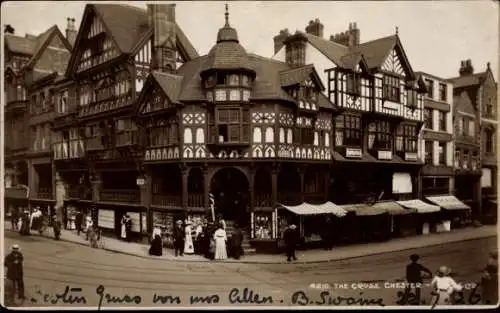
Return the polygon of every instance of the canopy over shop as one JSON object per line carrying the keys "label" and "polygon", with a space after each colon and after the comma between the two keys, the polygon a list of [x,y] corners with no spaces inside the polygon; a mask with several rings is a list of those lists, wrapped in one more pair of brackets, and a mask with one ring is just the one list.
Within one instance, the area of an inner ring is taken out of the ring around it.
{"label": "canopy over shop", "polygon": [[471,211],[471,207],[464,203],[454,196],[450,195],[444,195],[440,196],[431,196],[427,197],[427,200],[443,209],[442,215],[443,223],[446,225],[442,225],[448,230],[452,228],[451,227],[455,228],[465,226],[470,216]]}

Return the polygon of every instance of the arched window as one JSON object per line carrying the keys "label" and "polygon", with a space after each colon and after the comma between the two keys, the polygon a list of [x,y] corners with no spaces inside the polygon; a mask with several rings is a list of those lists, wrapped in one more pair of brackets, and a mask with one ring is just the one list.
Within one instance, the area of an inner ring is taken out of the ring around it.
{"label": "arched window", "polygon": [[284,128],[280,128],[279,133],[279,142],[281,143],[285,143],[285,132]]}
{"label": "arched window", "polygon": [[205,142],[204,133],[204,129],[202,128],[197,128],[196,133],[196,143],[203,143]]}
{"label": "arched window", "polygon": [[292,144],[293,140],[293,134],[292,129],[288,129],[287,132],[287,142],[288,144]]}
{"label": "arched window", "polygon": [[190,128],[185,128],[184,131],[184,143],[187,144],[191,144],[193,142],[193,138],[192,131]]}
{"label": "arched window", "polygon": [[261,143],[262,141],[262,133],[260,127],[254,127],[253,134],[253,142],[256,143]]}
{"label": "arched window", "polygon": [[325,147],[329,147],[330,145],[330,137],[328,132],[325,132],[324,139],[325,142],[324,143]]}
{"label": "arched window", "polygon": [[265,142],[268,143],[273,143],[274,141],[274,132],[272,127],[268,127],[266,130],[265,137]]}

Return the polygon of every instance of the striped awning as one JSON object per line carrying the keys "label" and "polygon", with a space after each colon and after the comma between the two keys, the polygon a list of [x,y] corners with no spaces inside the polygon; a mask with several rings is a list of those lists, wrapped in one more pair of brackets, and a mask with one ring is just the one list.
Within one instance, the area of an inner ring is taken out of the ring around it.
{"label": "striped awning", "polygon": [[429,213],[438,212],[440,211],[440,207],[435,205],[428,204],[418,199],[413,199],[415,200],[398,201],[396,202],[406,208],[416,210],[418,214],[419,213],[421,214],[424,213]]}
{"label": "striped awning", "polygon": [[366,204],[348,204],[346,205],[340,205],[341,208],[348,212],[353,212],[358,216],[372,216],[384,214],[388,212],[387,208],[371,206]]}
{"label": "striped awning", "polygon": [[391,215],[398,215],[409,214],[417,212],[417,210],[413,208],[406,208],[394,201],[387,201],[383,202],[379,202],[373,205],[373,207],[387,210],[387,212]]}
{"label": "striped awning", "polygon": [[446,210],[467,210],[471,209],[471,207],[467,205],[454,196],[450,195],[445,195],[447,196],[436,196],[426,197],[429,201],[441,207]]}
{"label": "striped awning", "polygon": [[336,216],[341,217],[345,216],[347,212],[340,207],[331,202],[327,202],[322,204],[316,205],[307,203],[303,203],[299,205],[295,206],[288,206],[281,204],[279,205],[282,207],[297,215],[313,215],[328,214],[332,214]]}

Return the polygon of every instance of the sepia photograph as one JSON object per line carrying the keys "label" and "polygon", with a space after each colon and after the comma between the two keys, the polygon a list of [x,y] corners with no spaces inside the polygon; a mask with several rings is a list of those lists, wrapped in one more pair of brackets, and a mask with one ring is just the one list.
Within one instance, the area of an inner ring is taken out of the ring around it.
{"label": "sepia photograph", "polygon": [[485,309],[498,307],[498,184],[497,151],[500,7],[497,1],[5,1],[1,3],[1,71],[0,202],[1,306],[8,309],[98,310],[121,309],[400,309]]}

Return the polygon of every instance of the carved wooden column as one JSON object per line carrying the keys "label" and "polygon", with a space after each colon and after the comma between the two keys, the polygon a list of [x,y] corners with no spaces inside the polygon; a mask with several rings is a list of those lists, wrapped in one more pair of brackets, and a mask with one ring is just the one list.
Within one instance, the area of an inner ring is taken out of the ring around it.
{"label": "carved wooden column", "polygon": [[271,169],[271,177],[272,197],[272,207],[273,209],[276,207],[278,200],[278,177],[280,169],[279,165],[275,164],[274,164]]}
{"label": "carved wooden column", "polygon": [[209,197],[210,191],[210,179],[209,174],[210,174],[208,166],[204,166],[203,170],[204,184],[204,203],[205,211],[208,217],[210,214],[210,201]]}
{"label": "carved wooden column", "polygon": [[102,184],[101,176],[99,172],[98,174],[97,172],[92,174],[91,186],[92,190],[92,201],[95,202],[99,202],[101,197],[100,196]]}
{"label": "carved wooden column", "polygon": [[305,166],[301,166],[299,167],[298,168],[298,172],[300,179],[300,196],[301,202],[304,202],[304,185],[305,173],[306,169]]}
{"label": "carved wooden column", "polygon": [[248,207],[250,212],[252,212],[254,211],[255,203],[255,167],[252,163],[249,168],[249,205]]}
{"label": "carved wooden column", "polygon": [[183,166],[181,167],[182,187],[182,206],[185,212],[187,211],[188,203],[188,185],[189,169],[187,166]]}

